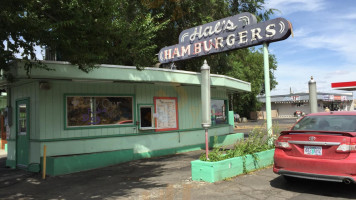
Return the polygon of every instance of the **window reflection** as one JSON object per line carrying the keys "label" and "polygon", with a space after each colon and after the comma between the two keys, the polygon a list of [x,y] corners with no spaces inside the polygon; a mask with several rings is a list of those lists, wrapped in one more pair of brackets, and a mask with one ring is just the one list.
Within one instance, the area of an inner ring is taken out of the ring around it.
{"label": "window reflection", "polygon": [[26,104],[23,104],[19,105],[19,115],[18,122],[19,130],[19,134],[24,135],[26,135],[27,130],[26,117],[27,113],[25,112],[27,111]]}
{"label": "window reflection", "polygon": [[67,127],[80,126],[91,126],[104,125],[127,124],[133,124],[133,97],[102,96],[95,97],[81,96],[67,96]]}
{"label": "window reflection", "polygon": [[218,100],[212,99],[211,102],[211,108],[212,116],[211,114],[212,120],[212,125],[225,124],[227,123],[226,110],[226,101],[224,100]]}

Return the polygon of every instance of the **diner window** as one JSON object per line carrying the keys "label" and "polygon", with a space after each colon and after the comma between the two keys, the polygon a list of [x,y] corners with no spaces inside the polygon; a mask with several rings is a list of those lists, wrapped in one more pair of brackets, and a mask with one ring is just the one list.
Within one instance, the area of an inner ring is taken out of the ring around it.
{"label": "diner window", "polygon": [[133,125],[133,97],[127,96],[66,96],[66,115],[67,127],[99,126],[102,125]]}
{"label": "diner window", "polygon": [[211,102],[211,110],[212,114],[211,117],[212,125],[225,124],[227,124],[226,105],[227,100],[220,100],[212,99]]}

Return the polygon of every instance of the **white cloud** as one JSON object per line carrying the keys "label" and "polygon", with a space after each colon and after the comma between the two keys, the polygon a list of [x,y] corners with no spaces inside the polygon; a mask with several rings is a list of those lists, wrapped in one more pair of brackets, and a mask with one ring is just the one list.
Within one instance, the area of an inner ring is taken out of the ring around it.
{"label": "white cloud", "polygon": [[302,46],[313,49],[320,49],[320,51],[327,50],[333,51],[337,53],[338,55],[343,57],[349,61],[356,64],[356,58],[355,54],[356,50],[356,47],[352,41],[356,41],[356,33],[354,32],[342,32],[334,30],[335,31],[330,31],[326,33],[312,34],[314,36],[307,36],[303,37],[300,39],[296,38],[296,40],[295,45]]}
{"label": "white cloud", "polygon": [[266,3],[266,7],[269,8],[274,8],[279,10],[284,15],[293,13],[301,11],[306,11],[313,12],[321,10],[325,8],[325,4],[323,0],[267,0]]}
{"label": "white cloud", "polygon": [[350,71],[344,70],[338,70],[334,71],[326,73],[326,77],[324,78],[331,77],[337,75],[338,76],[347,75],[351,72]]}
{"label": "white cloud", "polygon": [[341,15],[338,17],[341,19],[352,20],[356,20],[356,13],[349,13],[351,14]]}
{"label": "white cloud", "polygon": [[352,63],[356,64],[356,58],[355,54],[356,50],[356,47],[352,41],[356,41],[356,28],[354,18],[356,19],[356,14],[348,12],[344,12],[343,14],[338,13],[328,14],[328,12],[317,12],[319,13],[308,15],[311,20],[306,23],[298,23],[299,27],[295,28],[294,33],[295,37],[288,42],[295,47],[298,48],[316,49],[322,51],[320,52],[327,50],[335,52],[338,57],[344,58]]}
{"label": "white cloud", "polygon": [[309,66],[305,66],[294,64],[287,63],[285,64],[280,64],[275,74],[278,84],[276,88],[271,92],[273,95],[280,94],[289,94],[291,88],[294,93],[308,92],[308,82],[312,75],[317,84],[317,92],[341,92],[339,91],[334,91],[331,87],[331,83],[337,82],[354,81],[356,74],[355,67],[351,65],[339,66],[335,67],[331,66],[325,66],[325,68],[335,68],[335,70],[330,71],[317,68],[311,65]]}
{"label": "white cloud", "polygon": [[310,30],[306,30],[305,28],[300,28],[296,29],[293,29],[293,36],[296,38],[304,37],[308,36],[311,32]]}

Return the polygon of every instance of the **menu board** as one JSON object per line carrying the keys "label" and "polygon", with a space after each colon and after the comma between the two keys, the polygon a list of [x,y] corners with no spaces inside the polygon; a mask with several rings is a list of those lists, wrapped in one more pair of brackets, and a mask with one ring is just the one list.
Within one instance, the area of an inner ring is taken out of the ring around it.
{"label": "menu board", "polygon": [[156,131],[161,131],[178,130],[178,115],[177,102],[177,98],[175,97],[156,97],[154,98],[155,110],[155,115],[154,113]]}

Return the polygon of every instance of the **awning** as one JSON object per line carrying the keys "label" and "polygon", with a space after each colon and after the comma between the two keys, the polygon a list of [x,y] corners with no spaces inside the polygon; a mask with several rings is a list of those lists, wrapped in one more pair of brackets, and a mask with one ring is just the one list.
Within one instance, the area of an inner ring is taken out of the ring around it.
{"label": "awning", "polygon": [[[106,82],[119,83],[123,82],[138,83],[149,83],[153,84],[178,87],[179,86],[201,86],[201,74],[197,72],[193,72],[181,70],[175,70],[160,68],[155,68],[145,67],[144,70],[138,70],[133,66],[108,65],[106,64],[98,65],[98,68],[94,68],[90,73],[86,73],[78,69],[78,67],[67,62],[55,61],[41,61],[48,66],[49,69],[54,69],[49,71],[38,68],[32,68],[31,73],[29,77],[24,67],[25,62],[18,61],[13,63],[9,73],[11,73],[15,80],[19,81],[38,80],[67,80],[79,82]],[[223,75],[211,74],[211,88],[224,89],[229,92],[235,93],[236,92],[251,92],[251,84],[247,82]],[[8,82],[4,79],[0,80],[0,87],[7,86]]]}

